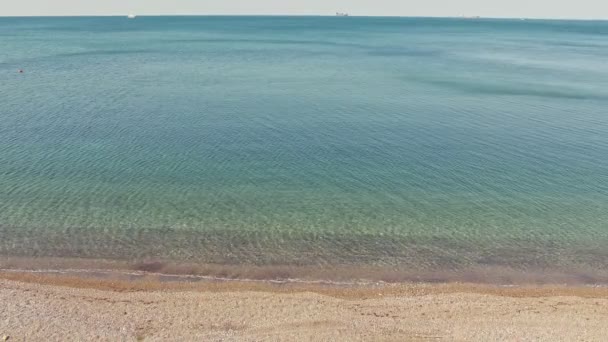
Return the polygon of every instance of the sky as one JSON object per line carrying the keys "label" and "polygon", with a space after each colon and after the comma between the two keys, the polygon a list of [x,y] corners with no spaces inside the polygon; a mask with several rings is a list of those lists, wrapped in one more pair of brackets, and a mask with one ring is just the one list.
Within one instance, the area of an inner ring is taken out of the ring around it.
{"label": "sky", "polygon": [[303,15],[332,15],[336,12],[347,12],[353,15],[385,16],[461,16],[555,18],[608,19],[608,0],[395,0],[0,0],[0,16],[69,15],[124,15],[131,13],[142,15],[176,15],[180,14],[203,15],[237,14],[242,15],[276,14]]}

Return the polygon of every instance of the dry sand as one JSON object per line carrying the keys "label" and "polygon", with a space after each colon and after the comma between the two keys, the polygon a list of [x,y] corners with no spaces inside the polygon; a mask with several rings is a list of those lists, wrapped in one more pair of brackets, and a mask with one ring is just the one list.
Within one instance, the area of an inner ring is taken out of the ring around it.
{"label": "dry sand", "polygon": [[24,274],[0,273],[0,339],[8,335],[9,341],[76,341],[93,340],[116,341],[326,341],[386,340],[391,341],[420,341],[437,340],[462,341],[608,341],[608,289],[583,287],[528,287],[504,288],[492,286],[448,284],[438,285],[411,284],[349,287],[306,285],[278,285],[232,282],[210,283],[160,283],[152,279],[127,282]]}

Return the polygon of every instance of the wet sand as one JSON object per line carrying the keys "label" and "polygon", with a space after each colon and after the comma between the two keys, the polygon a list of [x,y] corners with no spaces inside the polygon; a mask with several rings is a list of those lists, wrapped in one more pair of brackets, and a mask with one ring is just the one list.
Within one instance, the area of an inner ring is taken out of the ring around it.
{"label": "wet sand", "polygon": [[216,341],[253,341],[266,340],[277,341],[306,340],[349,341],[362,340],[413,341],[439,340],[458,341],[524,340],[547,341],[604,341],[608,333],[608,289],[604,287],[564,286],[532,286],[504,287],[492,285],[452,284],[371,284],[355,286],[338,286],[307,284],[271,284],[266,282],[161,282],[154,275],[129,281],[123,280],[8,272],[0,274],[0,337],[8,336],[10,341],[80,341],[84,340],[125,341],[195,340]]}
{"label": "wet sand", "polygon": [[167,275],[166,280],[188,280],[193,281],[215,279],[231,280],[278,281],[278,282],[299,280],[305,282],[320,282],[358,284],[378,281],[392,283],[409,283],[413,282],[434,283],[465,283],[503,285],[519,285],[534,284],[539,285],[562,284],[574,286],[591,285],[608,285],[608,270],[604,268],[599,269],[582,265],[576,268],[514,268],[497,265],[490,265],[459,269],[442,268],[438,266],[432,269],[400,268],[366,265],[296,265],[276,264],[272,265],[238,264],[209,264],[193,262],[141,259],[143,260],[117,260],[82,258],[50,257],[21,257],[0,255],[0,272],[9,270],[42,271],[56,273],[104,276],[109,273],[117,276],[128,274],[127,279],[138,278],[143,274]]}

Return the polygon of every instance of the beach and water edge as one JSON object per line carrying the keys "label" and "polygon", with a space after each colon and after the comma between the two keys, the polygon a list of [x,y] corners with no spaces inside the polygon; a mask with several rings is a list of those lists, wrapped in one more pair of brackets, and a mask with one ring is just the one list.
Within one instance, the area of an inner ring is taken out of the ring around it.
{"label": "beach and water edge", "polygon": [[0,299],[3,305],[0,333],[14,341],[49,340],[126,340],[130,341],[181,340],[390,340],[458,340],[465,341],[510,340],[574,340],[601,341],[608,331],[608,286],[596,271],[592,279],[580,273],[560,274],[537,270],[526,272],[497,268],[458,273],[453,271],[418,273],[367,267],[262,266],[246,265],[209,265],[152,261],[133,262],[74,258],[43,258],[3,257],[0,262]]}
{"label": "beach and water edge", "polygon": [[16,341],[47,340],[125,340],[129,341],[184,340],[377,340],[398,341],[447,340],[451,341],[532,340],[542,341],[571,340],[601,341],[608,333],[608,287],[581,276],[517,272],[500,269],[480,271],[476,274],[408,274],[398,278],[382,269],[318,269],[302,267],[270,267],[172,264],[151,261],[134,263],[61,258],[24,258],[2,257],[0,276],[0,297],[3,307],[0,334]]}
{"label": "beach and water edge", "polygon": [[135,341],[176,340],[386,340],[395,341],[450,340],[454,341],[527,340],[547,341],[564,340],[601,341],[608,333],[608,288],[603,286],[544,284],[510,285],[462,283],[420,283],[279,281],[199,279],[175,278],[149,272],[125,272],[88,274],[2,270],[0,274],[0,298],[3,306],[0,333],[14,341],[48,340],[131,340]]}

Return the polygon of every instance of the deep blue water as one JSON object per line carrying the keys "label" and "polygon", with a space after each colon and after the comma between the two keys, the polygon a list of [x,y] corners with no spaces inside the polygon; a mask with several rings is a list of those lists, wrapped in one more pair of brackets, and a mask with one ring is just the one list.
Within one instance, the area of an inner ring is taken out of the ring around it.
{"label": "deep blue water", "polygon": [[398,18],[258,17],[139,17],[133,21],[125,18],[0,18],[0,256],[77,257],[128,260],[151,259],[223,264],[256,265],[382,266],[396,269],[464,271],[481,267],[504,267],[520,270],[607,272],[608,260],[608,22]]}

